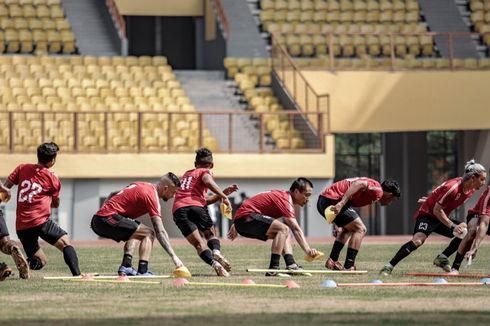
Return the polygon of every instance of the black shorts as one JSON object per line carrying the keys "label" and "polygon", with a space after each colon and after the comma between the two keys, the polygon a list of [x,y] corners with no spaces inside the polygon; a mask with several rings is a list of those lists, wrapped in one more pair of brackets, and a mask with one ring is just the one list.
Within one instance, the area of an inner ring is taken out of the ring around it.
{"label": "black shorts", "polygon": [[[333,223],[339,227],[342,227],[350,223],[356,219],[360,218],[357,212],[352,208],[348,202],[341,210],[334,219]],[[326,208],[332,205],[336,205],[340,200],[334,200],[320,195],[318,199],[317,205],[317,209],[321,216],[325,218],[324,212]]]}
{"label": "black shorts", "polygon": [[[470,220],[474,218],[480,219],[478,218],[481,217],[477,214],[470,214],[472,215],[468,215],[467,218],[467,224],[469,224]],[[486,234],[489,235],[490,235],[490,226],[487,230]],[[479,224],[479,221],[478,222]]]}
{"label": "black shorts", "polygon": [[[453,232],[450,227],[447,226],[440,222],[437,218],[426,215],[419,215],[416,219],[413,234],[420,232],[425,234],[427,236],[434,232],[449,238],[454,238]],[[452,220],[456,225],[460,222]]]}
{"label": "black shorts", "polygon": [[139,226],[140,222],[134,220],[117,214],[110,216],[102,216],[94,215],[91,221],[91,227],[94,232],[101,237],[111,239],[117,242],[129,240]]}
{"label": "black shorts", "polygon": [[197,229],[202,232],[211,229],[214,225],[214,224],[208,213],[207,207],[195,206],[185,206],[187,207],[182,207],[176,210],[173,215],[173,219],[175,223],[180,230],[182,234],[186,237]]}
{"label": "black shorts", "polygon": [[250,213],[252,214],[234,220],[235,228],[240,235],[249,238],[259,239],[264,241],[268,240],[268,236],[266,234],[274,220],[274,219],[268,216],[263,215],[256,213]]}
{"label": "black shorts", "polygon": [[0,210],[0,238],[5,236],[9,236],[9,234],[5,219],[3,215],[3,211]]}
{"label": "black shorts", "polygon": [[61,227],[51,220],[48,221],[38,226],[31,228],[17,231],[17,235],[22,244],[28,258],[34,257],[34,255],[40,248],[38,241],[39,237],[48,243],[53,245],[63,236],[67,234]]}

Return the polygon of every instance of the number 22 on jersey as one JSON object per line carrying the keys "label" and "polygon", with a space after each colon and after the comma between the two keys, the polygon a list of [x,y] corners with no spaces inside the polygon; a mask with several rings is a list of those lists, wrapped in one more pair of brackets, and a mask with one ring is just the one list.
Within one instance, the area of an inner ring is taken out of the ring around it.
{"label": "number 22 on jersey", "polygon": [[35,182],[30,183],[32,182],[29,180],[25,180],[21,182],[18,199],[18,202],[26,202],[32,203],[32,200],[34,196],[38,194],[43,190],[41,185]]}

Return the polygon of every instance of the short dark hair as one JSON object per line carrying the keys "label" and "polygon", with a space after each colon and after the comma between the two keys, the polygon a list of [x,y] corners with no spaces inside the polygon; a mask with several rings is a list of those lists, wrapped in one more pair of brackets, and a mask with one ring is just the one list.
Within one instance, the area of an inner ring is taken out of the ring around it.
{"label": "short dark hair", "polygon": [[381,185],[384,192],[385,191],[394,194],[392,195],[399,198],[401,195],[401,191],[398,182],[392,179],[385,179],[387,180],[383,181]]}
{"label": "short dark hair", "polygon": [[172,172],[168,172],[165,176],[173,182],[173,183],[176,187],[180,187],[181,183],[179,178],[173,173]]}
{"label": "short dark hair", "polygon": [[308,179],[304,177],[300,177],[293,181],[293,182],[290,188],[290,192],[294,192],[296,189],[302,192],[305,191],[308,185],[313,188],[313,183]]}
{"label": "short dark hair", "polygon": [[38,146],[37,150],[37,154],[38,162],[42,164],[46,164],[52,161],[56,157],[59,150],[59,148],[57,144],[53,142],[49,142],[51,143],[44,143]]}
{"label": "short dark hair", "polygon": [[198,164],[208,164],[213,163],[213,158],[211,150],[207,149],[209,148],[199,148],[196,152],[195,162]]}

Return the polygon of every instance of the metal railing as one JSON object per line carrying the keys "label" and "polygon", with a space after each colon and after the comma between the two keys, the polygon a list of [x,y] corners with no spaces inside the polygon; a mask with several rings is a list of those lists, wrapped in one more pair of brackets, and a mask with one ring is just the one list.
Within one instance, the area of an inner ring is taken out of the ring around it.
{"label": "metal railing", "polygon": [[224,37],[228,41],[230,36],[230,31],[228,19],[224,10],[221,0],[214,0],[214,5],[216,12],[218,16],[218,19],[223,31]]}
{"label": "metal railing", "polygon": [[66,152],[85,153],[158,153],[193,152],[197,147],[206,146],[218,152],[237,153],[279,153],[283,152],[302,153],[314,153],[325,152],[324,131],[321,122],[315,130],[308,121],[314,118],[318,121],[323,121],[323,113],[280,112],[268,113],[225,111],[227,112],[132,112],[123,111],[62,112],[18,111],[20,112],[0,112],[0,120],[8,122],[0,132],[0,153],[17,153],[32,152],[41,142],[54,141]]}
{"label": "metal railing", "polygon": [[[330,94],[318,94],[302,73],[300,69],[289,55],[287,51],[283,45],[277,42],[273,36],[272,41],[272,63],[273,73],[277,76],[285,90],[291,93],[291,98],[294,102],[298,110],[305,113],[322,113],[324,120],[323,124],[325,133],[330,133],[331,128],[330,123]],[[316,129],[319,125],[319,121],[312,120],[311,123]]]}
{"label": "metal railing", "polygon": [[[425,59],[435,59],[446,60],[439,54],[436,45],[436,41],[439,46],[447,46],[447,68],[451,69],[458,68],[455,61],[463,58],[454,55],[454,44],[456,39],[462,37],[479,38],[482,34],[469,32],[331,32],[325,33],[314,32],[310,33],[271,33],[272,45],[273,49],[280,43],[289,58],[291,54],[286,50],[287,46],[286,35],[297,35],[299,39],[300,35],[316,36],[322,36],[326,39],[323,43],[327,48],[326,58],[328,58],[328,63],[324,68],[329,68],[330,70],[347,69],[338,65],[337,62],[343,59],[354,59],[359,58],[359,54],[340,55],[338,48],[343,46],[340,41],[342,37],[355,37],[359,36],[366,37],[371,36],[383,38],[383,42],[379,42],[380,46],[389,50],[383,50],[378,57],[381,59],[386,58],[390,60],[389,65],[384,66],[385,69],[395,70],[406,67],[402,64],[404,56],[409,55],[417,58],[414,60]],[[410,45],[405,42],[398,41],[398,37],[414,37],[420,40],[425,39],[417,44],[422,49],[423,46],[429,46],[430,50],[428,54],[420,53],[411,54],[409,49]],[[354,42],[350,44],[354,47],[367,47],[368,43],[358,43]],[[368,50],[363,50],[362,55],[368,54]],[[370,68],[361,66],[356,67],[362,69]],[[315,40],[315,45],[321,42]],[[352,71],[352,67],[346,68]]]}
{"label": "metal railing", "polygon": [[121,54],[123,55],[127,55],[128,51],[128,41],[126,32],[126,28],[125,21],[122,15],[120,14],[116,4],[114,0],[106,0],[106,4],[110,13],[114,23],[118,32],[119,37],[121,41]]}

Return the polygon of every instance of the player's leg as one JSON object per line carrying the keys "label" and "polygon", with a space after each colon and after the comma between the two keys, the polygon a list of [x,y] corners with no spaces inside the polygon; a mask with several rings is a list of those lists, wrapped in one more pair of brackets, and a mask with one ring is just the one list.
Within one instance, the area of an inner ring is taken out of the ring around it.
{"label": "player's leg", "polygon": [[214,260],[219,262],[226,270],[227,272],[231,272],[231,265],[221,252],[221,245],[219,240],[216,235],[217,233],[216,228],[208,212],[207,208],[203,207],[202,208],[194,207],[195,214],[191,217],[198,228],[203,234],[207,242],[207,246],[212,252]]}
{"label": "player's leg", "polygon": [[350,207],[346,207],[341,210],[337,216],[334,221],[335,225],[342,228],[342,232],[338,233],[334,243],[329,257],[325,264],[325,268],[333,270],[343,270],[344,268],[338,260],[341,252],[343,248],[347,242],[354,234],[354,230],[357,230],[357,223],[353,224],[352,229],[347,229],[344,227],[350,224],[357,220],[360,220],[360,218],[356,211]]}
{"label": "player's leg", "polygon": [[383,267],[380,272],[383,275],[389,275],[397,264],[409,255],[424,243],[428,236],[436,229],[439,224],[439,222],[430,217],[426,216],[421,216],[417,218],[414,228],[414,233],[412,239],[400,247],[398,251],[388,264]]}
{"label": "player's leg", "polygon": [[359,217],[342,227],[343,229],[351,233],[351,234],[348,246],[347,253],[344,265],[344,269],[348,270],[352,269],[355,270],[355,260],[363,239],[367,231],[366,227]]}
{"label": "player's leg", "polygon": [[271,257],[269,267],[271,269],[279,269],[280,263],[280,258],[283,251],[286,245],[289,229],[286,225],[278,220],[272,220],[271,218],[271,222],[272,222],[267,230],[266,235],[269,239],[272,239],[271,252]]}
{"label": "player's leg", "polygon": [[439,226],[433,231],[448,238],[452,239],[446,248],[439,254],[435,258],[433,262],[434,265],[441,268],[446,272],[451,272],[451,266],[448,259],[453,253],[457,251],[463,239],[453,236],[453,232],[450,228],[443,224],[439,222]]}
{"label": "player's leg", "polygon": [[476,236],[479,220],[477,215],[473,215],[468,222],[467,227],[468,225],[468,233],[461,242],[456,253],[456,256],[451,267],[451,273],[456,274],[458,273],[460,267],[466,253],[466,252],[470,250],[474,240]]}
{"label": "player's leg", "polygon": [[139,224],[138,228],[133,234],[129,240],[130,241],[134,239],[140,241],[139,250],[139,259],[138,266],[137,275],[151,275],[151,272],[148,271],[148,267],[149,261],[151,255],[152,247],[155,235],[153,230],[145,225]]}
{"label": "player's leg", "polygon": [[137,274],[137,270],[134,269],[132,265],[132,260],[135,249],[140,243],[140,240],[136,239],[132,239],[130,238],[129,240],[125,242],[124,249],[124,253],[122,262],[118,270],[118,274],[123,275],[121,274],[133,276]]}
{"label": "player's leg", "polygon": [[[43,251],[40,247],[38,241],[41,230],[41,226],[37,226],[32,228],[17,231],[17,235],[19,239],[22,244],[27,257],[28,266],[30,270],[39,270],[43,268],[46,264],[47,258]],[[23,278],[22,274],[19,275]],[[25,277],[28,278],[29,276]]]}
{"label": "player's leg", "polygon": [[18,246],[14,241],[10,239],[9,234],[6,223],[0,210],[0,251],[8,255],[12,256],[13,259],[19,272],[19,276],[24,279],[29,279],[29,270],[27,261]]}
{"label": "player's leg", "polygon": [[79,265],[77,254],[74,248],[71,243],[66,231],[61,228],[61,227],[51,220],[49,220],[41,225],[39,235],[43,240],[54,246],[63,253],[64,260],[66,264],[69,268],[73,276],[77,276],[81,275]]}

